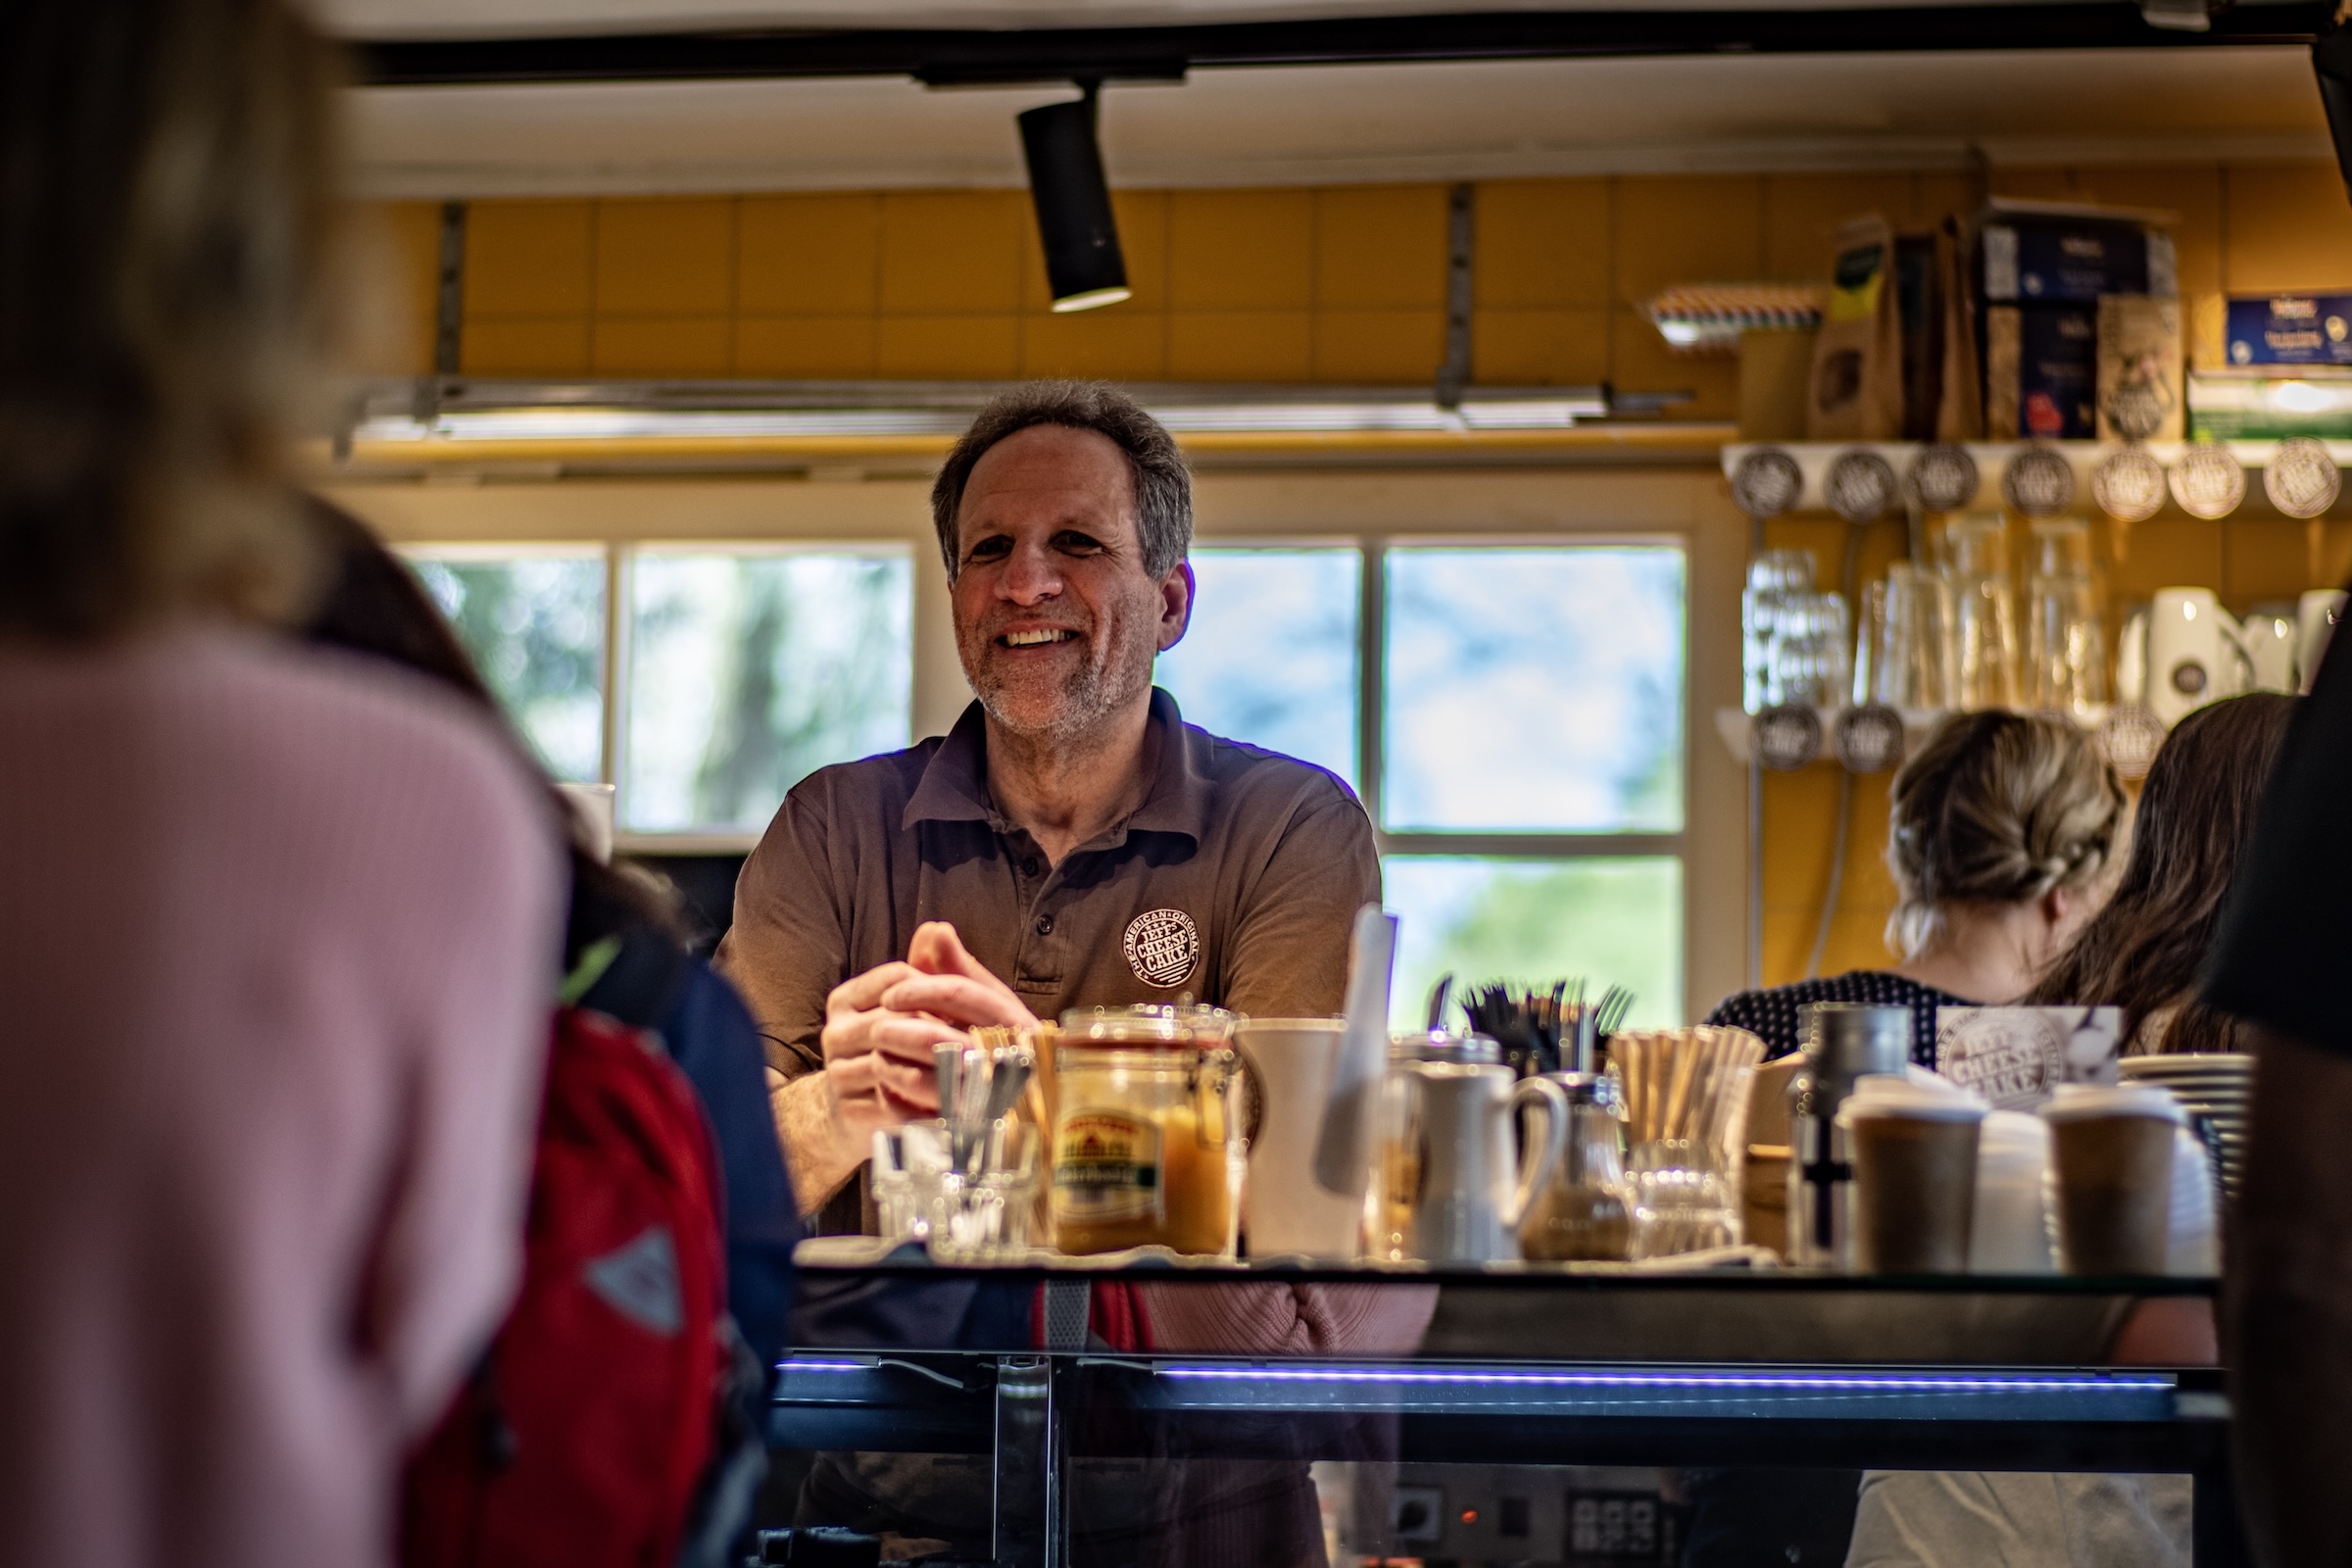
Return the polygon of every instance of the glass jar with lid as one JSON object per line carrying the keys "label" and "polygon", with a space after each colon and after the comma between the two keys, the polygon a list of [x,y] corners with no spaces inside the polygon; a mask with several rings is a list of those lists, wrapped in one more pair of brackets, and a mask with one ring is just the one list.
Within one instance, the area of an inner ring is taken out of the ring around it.
{"label": "glass jar with lid", "polygon": [[1237,1117],[1238,1057],[1231,1042],[1234,1015],[1211,1007],[1140,1004],[1129,1008],[1065,1011],[1056,1043],[1051,1211],[1054,1246],[1067,1254],[1091,1254],[1157,1244],[1189,1255],[1234,1255],[1246,1149]]}

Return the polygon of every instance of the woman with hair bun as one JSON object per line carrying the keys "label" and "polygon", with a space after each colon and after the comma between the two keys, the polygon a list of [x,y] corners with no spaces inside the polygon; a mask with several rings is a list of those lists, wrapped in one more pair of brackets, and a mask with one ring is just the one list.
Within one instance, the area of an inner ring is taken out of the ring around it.
{"label": "woman with hair bun", "polygon": [[1933,1065],[1936,1007],[2012,1002],[2030,992],[2097,907],[2123,833],[2126,798],[2114,772],[2090,742],[2062,719],[1985,710],[1948,716],[1894,777],[1886,859],[1899,896],[1886,934],[1897,964],[1732,995],[1706,1020],[1750,1029],[1776,1057],[1798,1049],[1800,1007],[1826,1002],[1911,1005],[1915,1014],[1913,1059]]}

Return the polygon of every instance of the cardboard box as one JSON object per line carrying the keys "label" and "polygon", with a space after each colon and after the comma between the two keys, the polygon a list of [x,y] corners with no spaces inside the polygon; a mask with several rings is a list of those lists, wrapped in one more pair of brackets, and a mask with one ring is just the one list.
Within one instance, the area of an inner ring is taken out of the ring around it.
{"label": "cardboard box", "polygon": [[2098,308],[2092,303],[1995,305],[1985,310],[1985,439],[2092,439],[2098,431]]}
{"label": "cardboard box", "polygon": [[[2096,436],[2102,440],[2139,439],[2180,440],[2185,428],[2184,373],[2180,301],[2144,296],[2109,294],[2097,303]],[[2114,421],[2120,399],[2156,421],[2153,428],[2119,429]]]}
{"label": "cardboard box", "polygon": [[2232,296],[2227,301],[2225,334],[2227,358],[2231,366],[2352,366],[2352,294],[2305,295]]}
{"label": "cardboard box", "polygon": [[2326,440],[2352,440],[2352,372],[2317,368],[2302,376],[2234,372],[2200,372],[2187,378],[2188,439],[2222,441],[2281,439],[2291,436],[2308,436]]}
{"label": "cardboard box", "polygon": [[2146,294],[2169,298],[2178,294],[2176,254],[2171,236],[2136,220],[1996,210],[1984,220],[1978,233],[1980,298],[1988,304],[2068,301],[2088,303],[2105,294]]}

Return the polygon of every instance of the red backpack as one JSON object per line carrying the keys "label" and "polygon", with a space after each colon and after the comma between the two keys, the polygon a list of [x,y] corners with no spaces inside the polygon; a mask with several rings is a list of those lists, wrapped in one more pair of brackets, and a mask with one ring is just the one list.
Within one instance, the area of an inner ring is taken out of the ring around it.
{"label": "red backpack", "polygon": [[714,1472],[727,1466],[738,1340],[726,1311],[721,1185],[709,1132],[695,1091],[654,1037],[598,1012],[567,1005],[558,1010],[529,1200],[522,1283],[510,1315],[447,1416],[410,1462],[402,1507],[400,1557],[406,1568],[672,1567],[709,1511]]}

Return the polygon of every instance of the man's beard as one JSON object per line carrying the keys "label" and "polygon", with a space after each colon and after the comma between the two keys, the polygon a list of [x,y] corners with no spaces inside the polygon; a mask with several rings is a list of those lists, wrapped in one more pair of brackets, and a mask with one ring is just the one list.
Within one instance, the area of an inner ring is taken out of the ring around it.
{"label": "man's beard", "polygon": [[1036,709],[1033,686],[1017,690],[995,669],[989,660],[966,661],[966,672],[985,710],[1000,729],[1024,740],[1051,746],[1082,740],[1150,686],[1153,650],[1141,647],[1116,650],[1107,662],[1085,661],[1067,674],[1041,716],[1025,710]]}

